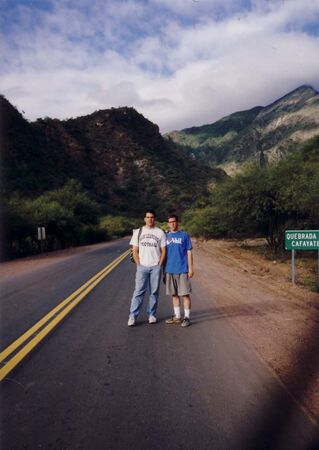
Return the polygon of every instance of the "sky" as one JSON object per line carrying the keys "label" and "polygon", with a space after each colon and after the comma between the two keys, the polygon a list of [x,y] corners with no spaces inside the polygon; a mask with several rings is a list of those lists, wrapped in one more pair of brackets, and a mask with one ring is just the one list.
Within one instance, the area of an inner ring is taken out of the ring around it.
{"label": "sky", "polygon": [[43,117],[64,119],[86,115],[97,110],[130,105],[160,127],[161,133],[214,122],[223,116],[259,105],[265,106],[301,85],[307,84],[319,91],[319,0],[32,0],[0,0],[0,92],[30,121]]}

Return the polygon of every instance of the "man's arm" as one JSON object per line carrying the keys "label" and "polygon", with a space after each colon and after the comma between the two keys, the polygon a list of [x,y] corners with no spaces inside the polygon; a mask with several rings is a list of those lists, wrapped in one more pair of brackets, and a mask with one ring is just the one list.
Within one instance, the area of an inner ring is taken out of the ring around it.
{"label": "man's arm", "polygon": [[188,250],[187,252],[188,264],[188,277],[191,278],[192,278],[194,274],[193,261],[193,255],[192,250]]}
{"label": "man's arm", "polygon": [[163,266],[165,264],[166,252],[166,247],[161,247],[161,255],[159,264]]}
{"label": "man's arm", "polygon": [[133,258],[136,264],[136,265],[140,265],[139,254],[139,247],[135,246],[133,246]]}

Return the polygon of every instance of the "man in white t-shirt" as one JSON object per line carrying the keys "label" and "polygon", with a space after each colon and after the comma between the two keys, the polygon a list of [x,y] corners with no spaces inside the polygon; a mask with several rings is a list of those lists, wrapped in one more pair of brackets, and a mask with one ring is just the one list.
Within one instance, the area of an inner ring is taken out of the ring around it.
{"label": "man in white t-shirt", "polygon": [[145,294],[149,286],[150,291],[148,312],[149,318],[149,324],[157,323],[156,314],[160,282],[161,278],[161,270],[166,254],[166,237],[164,231],[155,226],[155,211],[151,209],[146,211],[144,219],[145,225],[140,229],[134,230],[130,243],[133,247],[133,257],[137,267],[135,282],[135,289],[131,301],[130,313],[128,322],[128,326],[134,326],[142,305]]}

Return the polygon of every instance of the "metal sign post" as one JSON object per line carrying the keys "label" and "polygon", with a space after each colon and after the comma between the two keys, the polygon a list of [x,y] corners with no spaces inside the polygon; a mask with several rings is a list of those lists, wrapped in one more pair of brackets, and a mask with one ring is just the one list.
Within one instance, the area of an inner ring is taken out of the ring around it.
{"label": "metal sign post", "polygon": [[38,227],[37,230],[37,236],[40,243],[40,251],[42,254],[43,250],[43,242],[46,238],[46,231],[45,227]]}
{"label": "metal sign post", "polygon": [[318,250],[318,285],[319,283],[319,230],[285,230],[285,250],[292,250],[291,258],[292,284],[295,285],[295,250],[306,250],[311,251]]}
{"label": "metal sign post", "polygon": [[292,276],[292,284],[295,285],[295,250],[292,250],[291,256]]}

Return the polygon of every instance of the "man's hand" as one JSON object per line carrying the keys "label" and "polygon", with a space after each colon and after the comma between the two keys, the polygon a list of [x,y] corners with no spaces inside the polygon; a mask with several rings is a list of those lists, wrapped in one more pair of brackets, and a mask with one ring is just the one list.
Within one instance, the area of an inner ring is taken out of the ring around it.
{"label": "man's hand", "polygon": [[165,266],[166,260],[166,247],[162,247],[161,250],[161,255],[160,259],[159,264],[160,265],[163,267]]}
{"label": "man's hand", "polygon": [[191,278],[192,278],[194,274],[193,265],[193,257],[192,250],[188,250],[187,252],[188,266],[188,277]]}
{"label": "man's hand", "polygon": [[135,246],[133,246],[133,257],[136,264],[138,266],[140,265],[139,254],[139,248]]}

